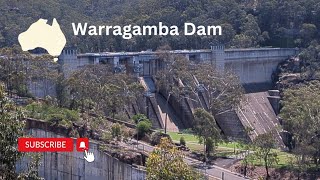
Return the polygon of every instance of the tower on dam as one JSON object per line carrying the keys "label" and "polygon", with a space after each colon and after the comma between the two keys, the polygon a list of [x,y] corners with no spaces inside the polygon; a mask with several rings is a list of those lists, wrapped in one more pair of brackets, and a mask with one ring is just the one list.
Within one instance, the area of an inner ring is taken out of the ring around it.
{"label": "tower on dam", "polygon": [[211,61],[216,67],[219,71],[223,72],[225,69],[225,54],[224,47],[223,45],[219,45],[217,46],[211,46],[212,55],[211,59],[212,59]]}

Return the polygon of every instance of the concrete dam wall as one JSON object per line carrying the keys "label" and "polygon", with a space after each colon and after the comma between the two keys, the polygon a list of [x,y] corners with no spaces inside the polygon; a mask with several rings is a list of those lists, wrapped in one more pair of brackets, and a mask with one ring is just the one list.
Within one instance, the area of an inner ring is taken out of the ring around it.
{"label": "concrete dam wall", "polygon": [[[242,84],[261,83],[270,83],[272,74],[280,62],[288,58],[297,54],[299,50],[295,48],[260,48],[238,49],[224,49],[224,46],[212,46],[211,49],[201,50],[176,50],[168,52],[174,55],[180,55],[186,57],[188,60],[198,62],[208,62],[213,65],[219,70],[223,72],[229,70],[235,73],[239,78]],[[73,71],[74,71],[90,64],[109,64],[118,70],[133,74],[137,77],[146,77],[155,75],[163,66],[159,60],[159,52],[148,51],[136,52],[115,52],[89,53],[79,54],[75,48],[65,48],[60,56],[58,61],[61,66],[61,70],[67,78]],[[46,81],[40,82],[30,82],[28,85],[30,92],[37,97],[44,97],[48,95],[56,97],[55,86],[52,82]]]}
{"label": "concrete dam wall", "polygon": [[[271,75],[281,61],[297,54],[299,50],[295,48],[259,48],[237,49],[224,49],[224,46],[212,46],[211,49],[201,50],[179,50],[169,51],[170,54],[183,56],[189,60],[200,63],[203,62],[208,62],[222,72],[229,70],[233,71],[238,76],[242,84],[259,83],[266,83],[271,82]],[[66,48],[59,57],[59,62],[62,66],[62,71],[67,75],[71,73],[71,72],[89,64],[110,64],[117,68],[121,69],[128,73],[134,74],[138,77],[149,76],[155,75],[163,66],[159,60],[159,56],[160,52],[147,51],[137,52],[111,52],[78,54],[75,48]]]}
{"label": "concrete dam wall", "polygon": [[225,50],[225,59],[224,61],[225,69],[228,69],[234,72],[239,77],[242,84],[263,83],[271,83],[272,79],[271,77],[273,73],[276,69],[278,64],[291,56],[293,56],[298,52],[296,49],[282,48],[263,48],[259,49]]}
{"label": "concrete dam wall", "polygon": [[[41,164],[38,170],[40,176],[48,180],[142,180],[146,178],[146,174],[145,171],[137,169],[131,165],[121,162],[110,155],[100,150],[101,146],[99,143],[90,140],[90,146],[88,151],[93,152],[95,157],[95,161],[89,164],[84,158],[84,152],[76,152],[76,140],[74,140],[74,152],[46,152],[42,153]],[[29,128],[27,134],[35,137],[39,137],[43,138],[46,137],[51,138],[64,137],[52,131],[34,128]],[[30,158],[24,157],[16,164],[17,172],[27,171],[27,167],[30,162]]]}

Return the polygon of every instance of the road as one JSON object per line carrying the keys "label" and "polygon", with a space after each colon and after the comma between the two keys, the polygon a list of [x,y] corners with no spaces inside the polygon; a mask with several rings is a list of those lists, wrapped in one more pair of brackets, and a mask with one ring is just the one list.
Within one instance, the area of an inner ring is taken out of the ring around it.
{"label": "road", "polygon": [[[242,176],[243,175],[233,172],[229,171],[231,170],[226,169],[213,165],[204,165],[204,163],[198,160],[192,158],[186,157],[184,159],[189,165],[193,167],[200,172],[205,173],[208,177],[209,175],[209,179],[215,179],[234,180],[242,180],[249,179]],[[140,141],[139,142],[138,148],[135,144],[136,149],[137,147],[138,149],[149,153],[153,151],[154,147]],[[136,140],[132,140],[132,143],[137,143]]]}

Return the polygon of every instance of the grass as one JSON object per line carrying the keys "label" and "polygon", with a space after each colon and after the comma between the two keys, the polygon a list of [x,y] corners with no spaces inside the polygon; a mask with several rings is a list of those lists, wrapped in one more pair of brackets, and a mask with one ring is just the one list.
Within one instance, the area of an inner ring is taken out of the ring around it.
{"label": "grass", "polygon": [[181,137],[185,137],[184,138],[187,143],[189,142],[190,143],[198,143],[199,141],[197,137],[192,134],[179,133],[175,132],[168,132],[168,133],[172,139],[173,141],[178,142],[179,142]]}
{"label": "grass", "polygon": [[[180,138],[183,137],[184,137],[185,140],[188,147],[191,149],[196,146],[195,144],[200,145],[202,148],[203,150],[203,145],[199,144],[199,140],[198,139],[195,135],[191,134],[182,133],[172,132],[168,132],[168,133],[174,142],[180,142]],[[238,149],[242,149],[239,147],[239,143],[235,142],[222,142],[224,143],[219,143],[218,147],[230,148],[234,149],[234,148]],[[194,148],[197,149],[199,148]]]}
{"label": "grass", "polygon": [[[283,168],[288,167],[293,164],[294,164],[296,160],[295,161],[295,157],[294,155],[287,152],[285,152],[277,150],[273,149],[275,150],[272,150],[272,151],[277,153],[278,157],[278,163],[273,165],[272,167],[277,168]],[[255,159],[252,163],[254,164],[252,165],[260,166],[264,166],[264,161],[259,159]]]}
{"label": "grass", "polygon": [[[168,132],[168,133],[174,142],[179,142],[181,137],[184,137],[186,144],[192,151],[199,152],[203,152],[203,144],[199,144],[199,140],[198,139],[195,135],[191,134],[183,133],[172,132]],[[218,148],[216,150],[216,155],[218,156],[222,156],[233,155],[234,153],[234,148],[236,151],[235,155],[236,154],[240,153],[242,149],[237,142],[224,142],[218,144]],[[278,168],[287,167],[295,161],[295,157],[292,154],[274,149],[273,151],[277,152],[279,161],[278,164],[277,164],[272,167]],[[263,161],[261,161],[257,159],[252,162],[254,165],[261,166],[263,165]]]}
{"label": "grass", "polygon": [[[222,147],[217,147],[217,149],[215,151],[215,156],[220,157],[225,157],[227,156],[234,155],[234,153],[233,149]],[[190,143],[186,145],[190,148],[190,150],[194,152],[203,153],[203,144]]]}

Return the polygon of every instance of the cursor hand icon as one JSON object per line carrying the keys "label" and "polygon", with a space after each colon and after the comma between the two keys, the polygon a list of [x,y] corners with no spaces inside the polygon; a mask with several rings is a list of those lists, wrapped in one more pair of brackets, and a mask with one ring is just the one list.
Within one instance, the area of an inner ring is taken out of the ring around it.
{"label": "cursor hand icon", "polygon": [[86,149],[85,151],[85,155],[84,158],[88,163],[89,161],[89,163],[94,161],[94,154],[89,152],[88,153]]}

